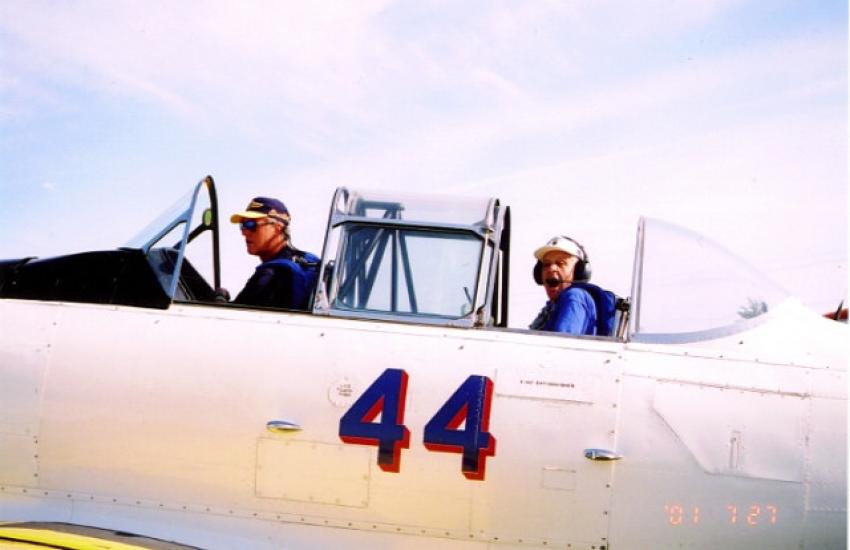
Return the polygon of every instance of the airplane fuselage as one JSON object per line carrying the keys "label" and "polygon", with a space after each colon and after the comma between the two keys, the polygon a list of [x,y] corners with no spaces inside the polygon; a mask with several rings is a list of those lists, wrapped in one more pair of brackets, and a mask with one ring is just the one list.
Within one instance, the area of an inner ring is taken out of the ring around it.
{"label": "airplane fuselage", "polygon": [[[590,548],[666,547],[683,543],[692,548],[740,547],[805,548],[841,547],[845,513],[846,432],[835,432],[835,423],[846,411],[846,374],[839,363],[786,364],[750,356],[745,342],[738,357],[695,346],[668,347],[493,329],[479,331],[195,305],[173,305],[167,312],[127,307],[6,300],[1,303],[4,369],[0,431],[0,509],[7,520],[40,519],[86,524],[107,516],[111,525],[211,548],[232,548],[247,531],[264,534],[270,546],[320,547],[340,537],[379,546],[433,544],[433,539],[483,545]],[[352,442],[340,420],[387,371],[403,371],[406,388],[387,378],[379,388],[383,400],[397,399],[393,410],[376,401],[373,422],[405,426],[409,441],[382,466],[379,441]],[[433,421],[470,377],[491,382],[491,394],[474,389],[461,405],[476,408],[470,399],[487,400],[488,419],[442,427],[460,433],[457,448],[441,448]],[[746,340],[780,339],[763,323]],[[471,439],[489,433],[488,447]],[[478,462],[465,470],[465,458]]]}

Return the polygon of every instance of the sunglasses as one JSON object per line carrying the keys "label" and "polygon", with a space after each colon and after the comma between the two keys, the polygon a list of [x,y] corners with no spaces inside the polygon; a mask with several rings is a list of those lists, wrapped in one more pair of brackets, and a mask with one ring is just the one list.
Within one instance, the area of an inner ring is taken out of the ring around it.
{"label": "sunglasses", "polygon": [[240,223],[241,230],[254,231],[261,226],[276,223],[271,221],[265,221],[247,220]]}

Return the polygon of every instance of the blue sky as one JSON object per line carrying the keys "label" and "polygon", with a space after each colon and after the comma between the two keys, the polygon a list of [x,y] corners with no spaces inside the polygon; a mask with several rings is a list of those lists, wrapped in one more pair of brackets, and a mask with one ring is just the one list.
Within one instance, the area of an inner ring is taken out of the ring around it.
{"label": "blue sky", "polygon": [[[628,295],[637,216],[660,217],[707,235],[763,269],[818,312],[832,309],[847,296],[848,137],[847,2],[736,1],[404,2],[378,0],[351,2],[3,2],[0,10],[0,258],[119,246],[206,173],[216,177],[223,215],[244,207],[252,196],[264,194],[281,197],[292,209],[295,244],[319,252],[330,197],[337,185],[498,197],[513,210],[513,286],[515,325],[523,325],[544,300],[542,291],[522,275],[534,249],[554,234],[569,234],[584,242],[593,260],[595,281]],[[224,282],[235,292],[254,267],[235,229],[227,227],[223,239]]]}

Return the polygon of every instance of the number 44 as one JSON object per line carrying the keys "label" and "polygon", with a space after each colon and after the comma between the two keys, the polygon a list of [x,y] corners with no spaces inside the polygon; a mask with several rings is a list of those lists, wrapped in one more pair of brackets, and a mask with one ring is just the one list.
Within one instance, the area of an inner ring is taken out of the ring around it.
{"label": "number 44", "polygon": [[[495,455],[496,439],[488,432],[493,383],[487,376],[471,375],[458,388],[424,427],[423,445],[430,451],[458,453],[462,455],[462,473],[468,479],[483,480],[485,476],[486,457]],[[408,374],[402,369],[386,369],[365,391],[340,419],[339,436],[344,443],[378,446],[378,466],[386,472],[400,472],[401,450],[409,448],[410,432],[404,424],[405,401],[408,381]]]}

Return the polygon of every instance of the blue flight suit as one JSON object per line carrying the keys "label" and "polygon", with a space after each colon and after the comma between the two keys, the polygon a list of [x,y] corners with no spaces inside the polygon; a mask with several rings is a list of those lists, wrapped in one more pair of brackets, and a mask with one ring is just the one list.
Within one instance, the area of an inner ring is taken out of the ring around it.
{"label": "blue flight suit", "polygon": [[[317,268],[318,258],[311,254],[286,246],[272,259],[259,265],[242,290],[232,302],[240,304],[300,310],[306,310],[315,285],[315,272]],[[304,268],[308,263],[312,267],[308,269]]]}
{"label": "blue flight suit", "polygon": [[551,309],[549,316],[542,330],[581,335],[595,335],[597,331],[597,309],[592,295],[578,283],[574,283],[560,293]]}

